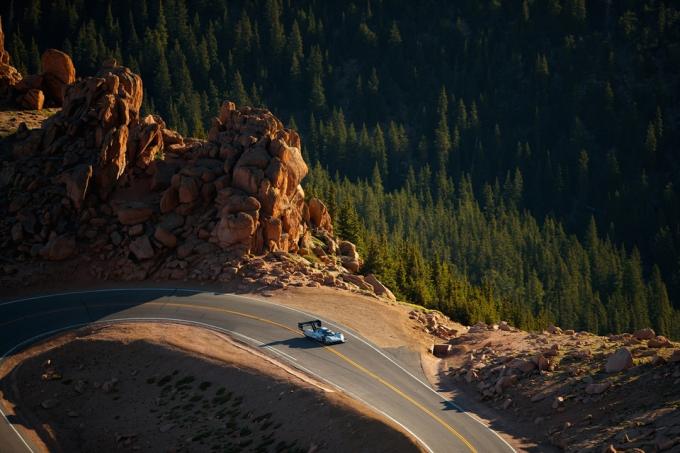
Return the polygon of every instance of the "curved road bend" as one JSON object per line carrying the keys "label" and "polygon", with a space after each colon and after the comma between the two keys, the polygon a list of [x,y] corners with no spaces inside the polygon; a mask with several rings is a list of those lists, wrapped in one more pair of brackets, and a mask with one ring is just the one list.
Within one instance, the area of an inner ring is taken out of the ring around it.
{"label": "curved road bend", "polygon": [[[229,333],[236,338],[258,347],[300,369],[314,375],[367,404],[400,424],[432,452],[488,453],[493,452],[514,452],[512,448],[494,432],[443,398],[404,367],[365,340],[344,329],[348,340],[346,344],[324,347],[304,338],[296,328],[299,321],[307,319],[304,313],[279,305],[235,295],[175,289],[127,289],[123,290],[103,290],[51,295],[0,303],[0,361],[31,343],[60,331],[90,323],[120,320],[172,320],[203,324]],[[21,437],[4,415],[0,413],[0,453],[24,453],[35,449]]]}

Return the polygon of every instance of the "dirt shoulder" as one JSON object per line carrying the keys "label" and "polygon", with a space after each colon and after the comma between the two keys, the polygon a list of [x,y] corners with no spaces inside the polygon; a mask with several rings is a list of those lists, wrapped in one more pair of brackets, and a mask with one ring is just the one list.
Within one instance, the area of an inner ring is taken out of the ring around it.
{"label": "dirt shoulder", "polygon": [[12,134],[16,131],[21,123],[26,123],[27,128],[32,129],[40,127],[45,119],[51,116],[60,110],[59,108],[51,108],[40,110],[19,110],[9,109],[5,107],[0,107],[0,139]]}
{"label": "dirt shoulder", "polygon": [[10,358],[0,368],[0,384],[5,412],[22,420],[30,429],[22,429],[51,451],[149,451],[267,451],[421,451],[409,437],[362,405],[216,332],[178,324],[125,323],[87,328],[49,340]]}
{"label": "dirt shoulder", "polygon": [[680,345],[657,336],[649,329],[631,334],[599,336],[584,332],[566,331],[553,327],[549,331],[530,333],[511,328],[480,324],[471,328],[469,332],[451,341],[451,352],[429,372],[434,384],[467,407],[476,408],[496,430],[513,432],[522,450],[538,451],[600,452],[633,451],[639,452],[680,451]]}

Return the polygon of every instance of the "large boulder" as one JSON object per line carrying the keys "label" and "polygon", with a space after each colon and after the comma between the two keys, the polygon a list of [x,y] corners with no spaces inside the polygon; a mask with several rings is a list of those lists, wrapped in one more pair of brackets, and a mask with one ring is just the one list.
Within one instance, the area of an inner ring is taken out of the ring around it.
{"label": "large boulder", "polygon": [[653,348],[661,348],[672,347],[672,342],[665,337],[660,335],[655,337],[648,340],[647,345],[648,347]]}
{"label": "large boulder", "polygon": [[88,189],[89,183],[92,176],[92,165],[81,164],[76,166],[72,169],[61,174],[57,177],[57,181],[65,185],[67,195],[73,204],[76,210],[80,210]]}
{"label": "large boulder", "polygon": [[394,301],[397,299],[392,292],[384,285],[378,280],[374,274],[368,274],[365,278],[366,283],[372,286],[373,290],[376,295],[381,296]]}
{"label": "large boulder", "polygon": [[61,51],[54,49],[47,49],[42,55],[41,59],[43,74],[43,87],[49,98],[53,100],[56,105],[62,105],[66,87],[75,82],[75,68],[69,55]]}
{"label": "large boulder", "polygon": [[45,97],[42,90],[33,88],[28,90],[20,99],[20,103],[23,108],[31,110],[41,110],[43,107],[45,101]]}
{"label": "large boulder", "polygon": [[624,347],[620,348],[607,358],[605,366],[605,371],[608,373],[613,373],[622,371],[629,368],[633,366],[633,359],[632,354],[628,348]]}
{"label": "large boulder", "polygon": [[157,226],[153,237],[166,247],[169,248],[175,248],[177,244],[177,238],[171,231],[161,226]]}
{"label": "large boulder", "polygon": [[151,259],[154,255],[154,251],[152,246],[149,240],[148,236],[144,235],[134,240],[130,243],[130,250],[134,255],[137,259],[141,261]]}
{"label": "large boulder", "polygon": [[143,223],[150,218],[153,213],[152,209],[146,205],[141,203],[132,203],[119,209],[117,213],[118,221],[124,225],[134,225]]}
{"label": "large boulder", "polygon": [[313,227],[325,230],[332,235],[333,231],[332,221],[328,210],[323,202],[317,198],[314,197],[309,200],[309,214],[310,222]]}
{"label": "large boulder", "polygon": [[636,339],[641,340],[648,340],[653,338],[657,336],[654,330],[650,328],[644,328],[637,331],[633,334]]}
{"label": "large boulder", "polygon": [[219,245],[224,248],[228,248],[234,246],[239,245],[248,247],[252,241],[252,237],[256,229],[256,221],[252,216],[244,212],[237,212],[239,213],[228,215],[223,217],[215,228],[215,234]]}
{"label": "large boulder", "polygon": [[341,241],[339,244],[339,252],[341,260],[342,265],[348,270],[355,273],[359,271],[362,263],[359,255],[354,244],[348,241]]}
{"label": "large boulder", "polygon": [[76,245],[75,238],[69,235],[63,235],[59,236],[55,236],[47,242],[47,244],[41,249],[40,254],[46,259],[52,261],[62,261],[74,255],[76,251]]}

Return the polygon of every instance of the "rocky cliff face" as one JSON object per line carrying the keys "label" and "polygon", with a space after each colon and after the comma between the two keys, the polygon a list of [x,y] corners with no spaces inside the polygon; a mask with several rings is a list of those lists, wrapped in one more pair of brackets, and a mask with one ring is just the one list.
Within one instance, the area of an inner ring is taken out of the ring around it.
{"label": "rocky cliff face", "polygon": [[0,17],[0,99],[8,96],[11,87],[21,80],[21,75],[10,63],[10,54],[6,50],[4,44],[4,32],[2,28],[2,23]]}
{"label": "rocky cliff face", "polygon": [[[0,176],[0,229],[3,247],[11,261],[28,262],[38,259],[57,261],[77,256],[98,257],[101,264],[91,266],[99,276],[114,278],[188,278],[229,279],[238,271],[233,264],[253,255],[291,253],[310,257],[323,272],[313,278],[316,283],[336,284],[338,276],[358,271],[362,261],[351,243],[334,241],[330,215],[321,201],[314,198],[308,203],[300,183],[308,171],[300,150],[300,138],[296,132],[286,128],[268,110],[237,106],[226,101],[213,121],[208,140],[185,138],[168,128],[160,117],[152,116],[140,117],[143,89],[141,77],[110,61],[94,76],[72,83],[65,90],[62,110],[35,130],[22,129],[4,143]],[[373,292],[373,286],[359,278],[351,284]]]}

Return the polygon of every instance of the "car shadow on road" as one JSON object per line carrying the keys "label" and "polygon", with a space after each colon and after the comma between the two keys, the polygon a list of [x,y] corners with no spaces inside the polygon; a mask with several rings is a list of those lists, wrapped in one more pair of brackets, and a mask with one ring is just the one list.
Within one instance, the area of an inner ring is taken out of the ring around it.
{"label": "car shadow on road", "polygon": [[260,346],[261,347],[286,346],[293,349],[316,349],[324,347],[319,343],[309,339],[302,337],[295,337],[290,339],[274,341]]}
{"label": "car shadow on road", "polygon": [[442,410],[449,411],[454,411],[459,413],[463,413],[464,411],[458,406],[454,403],[450,401],[446,400],[442,400],[440,404],[442,405]]}

